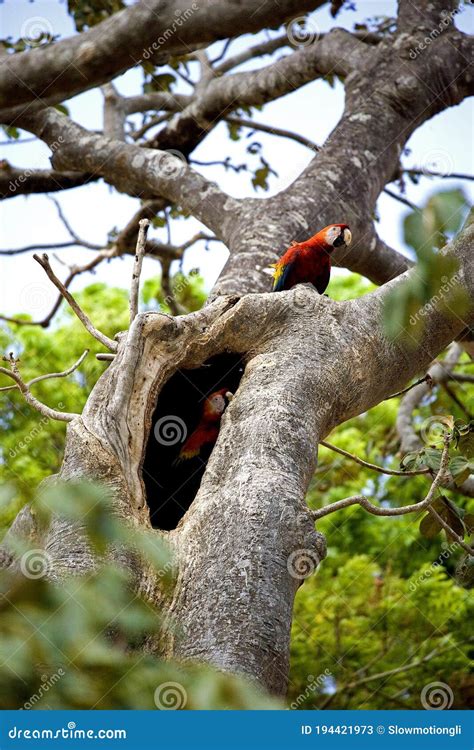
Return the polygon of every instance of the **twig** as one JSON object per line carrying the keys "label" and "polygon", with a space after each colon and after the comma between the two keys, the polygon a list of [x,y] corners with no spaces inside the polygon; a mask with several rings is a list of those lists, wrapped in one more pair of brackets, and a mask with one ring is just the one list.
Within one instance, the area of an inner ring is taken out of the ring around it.
{"label": "twig", "polygon": [[[80,357],[71,367],[64,371],[56,373],[49,373],[38,376],[29,381],[25,384],[28,389],[34,384],[48,379],[59,378],[65,377],[71,374],[77,369],[78,369],[88,354],[90,350],[86,349]],[[15,385],[0,388],[0,391],[6,391],[14,389],[18,386]]]}
{"label": "twig", "polygon": [[320,445],[321,445],[352,460],[362,466],[369,469],[385,474],[396,476],[411,476],[429,473],[429,468],[410,471],[394,470],[388,469],[372,463],[365,461],[359,457],[332,444],[325,441],[320,441]]}
{"label": "twig", "polygon": [[401,203],[411,209],[415,211],[420,211],[419,207],[417,206],[406,198],[394,192],[387,188],[383,188],[383,192]]}
{"label": "twig", "polygon": [[39,250],[39,251],[43,250],[60,249],[75,246],[78,244],[76,241],[66,241],[68,242],[45,244],[36,244],[14,249],[6,249],[0,250],[0,256],[12,256],[32,251]]}
{"label": "twig", "polygon": [[396,393],[389,396],[383,400],[389,400],[396,397],[402,396],[413,388],[426,382],[431,389],[433,386],[433,381],[432,377],[428,374],[426,375],[404,389]]}
{"label": "twig", "polygon": [[0,366],[0,372],[14,380],[26,401],[30,406],[46,417],[60,421],[69,422],[80,415],[75,413],[62,412],[52,409],[35,398],[31,393],[27,385],[22,379],[12,352],[9,359],[11,370]]}
{"label": "twig", "polygon": [[[472,417],[469,411],[455,393],[452,389],[447,383],[448,382],[443,382],[441,385],[448,395],[460,409],[465,415],[469,421]],[[454,380],[458,380],[457,376],[454,376]]]}
{"label": "twig", "polygon": [[[88,263],[82,266],[74,266],[70,268],[70,272],[64,283],[64,287],[67,289],[75,277],[87,271],[91,271],[105,259],[109,259],[115,255],[115,248],[108,250],[104,250],[96,256]],[[0,320],[19,325],[25,325],[38,326],[47,328],[56,313],[60,307],[63,297],[62,292],[58,297],[50,312],[41,321],[33,321],[8,317],[0,314]]]}
{"label": "twig", "polygon": [[[437,648],[433,650],[425,656],[401,666],[371,675],[349,682],[343,684],[333,693],[325,699],[323,703],[319,706],[319,710],[326,708],[332,701],[334,697],[347,689],[352,689],[360,685],[368,683],[378,679],[383,679],[418,667],[429,661],[438,655],[457,647],[460,644],[451,644],[445,648]],[[397,692],[392,700],[399,694]],[[467,643],[471,642],[468,639]]]}
{"label": "twig", "polygon": [[400,171],[407,174],[411,174],[429,177],[438,177],[448,179],[457,179],[474,180],[474,175],[472,175],[461,173],[446,173],[429,170],[425,169],[415,168],[409,168],[407,169],[403,169]]}
{"label": "twig", "polygon": [[438,471],[424,500],[415,504],[394,508],[385,508],[374,505],[366,497],[361,495],[353,496],[335,502],[320,509],[312,511],[313,519],[317,520],[323,517],[343,508],[358,504],[371,514],[379,516],[397,516],[415,512],[419,512],[429,507],[433,500],[435,492],[443,479],[446,472],[449,459],[449,437],[445,437],[443,450]]}
{"label": "twig", "polygon": [[97,353],[96,355],[96,359],[100,361],[112,361],[114,360],[116,355],[111,353]]}
{"label": "twig", "polygon": [[116,352],[118,347],[117,343],[96,329],[87,315],[81,308],[62,282],[55,275],[49,263],[48,256],[45,254],[41,257],[34,253],[34,258],[41,266],[45,271],[48,277],[66,300],[86,329],[89,333],[111,351]]}
{"label": "twig", "polygon": [[130,133],[131,138],[136,141],[140,138],[153,127],[154,127],[169,119],[172,115],[171,111],[163,114],[151,118],[147,121],[139,128]]}
{"label": "twig", "polygon": [[147,218],[139,220],[139,229],[136,248],[130,294],[130,299],[129,303],[130,309],[130,325],[132,324],[138,313],[139,293],[140,277],[142,268],[143,259],[146,247],[146,238],[150,222]]}
{"label": "twig", "polygon": [[75,240],[75,244],[83,246],[90,249],[97,250],[101,249],[102,246],[87,242],[79,237],[72,228],[65,216],[62,210],[60,203],[52,196],[47,196],[54,204],[58,213],[60,219],[73,240]]}
{"label": "twig", "polygon": [[468,552],[470,556],[474,555],[474,549],[464,542],[464,541],[444,520],[433,507],[428,507],[428,511],[437,521],[443,528],[464,550]]}
{"label": "twig", "polygon": [[234,116],[225,117],[226,122],[251,129],[257,130],[278,136],[287,138],[295,141],[307,147],[315,152],[320,151],[321,147],[305,137],[291,131],[257,122]]}

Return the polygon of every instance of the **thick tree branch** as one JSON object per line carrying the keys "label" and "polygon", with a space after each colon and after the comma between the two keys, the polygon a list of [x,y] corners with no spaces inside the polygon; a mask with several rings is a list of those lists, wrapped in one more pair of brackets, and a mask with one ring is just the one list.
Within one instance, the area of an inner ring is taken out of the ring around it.
{"label": "thick tree branch", "polygon": [[162,149],[176,148],[186,154],[214,127],[217,122],[238,107],[260,105],[280,97],[322,76],[329,74],[348,75],[368,52],[364,44],[360,42],[351,34],[341,29],[335,29],[323,38],[267,66],[254,71],[238,73],[209,80],[207,84],[184,110],[172,118],[167,126],[151,141],[151,145]]}
{"label": "thick tree branch", "polygon": [[189,53],[190,48],[233,36],[238,27],[239,34],[258,31],[269,23],[273,25],[283,22],[286,18],[312,10],[322,4],[321,0],[290,0],[281,0],[277,6],[257,0],[245,0],[244,4],[231,0],[224,5],[216,0],[206,0],[193,4],[185,11],[175,0],[165,3],[160,0],[145,0],[115,14],[90,30],[73,37],[48,46],[13,55],[4,56],[0,72],[0,120],[9,124],[18,116],[46,104],[58,103],[79,93],[107,82],[143,60],[158,59],[165,62],[170,54]]}
{"label": "thick tree branch", "polygon": [[22,126],[34,133],[51,146],[61,137],[61,145],[54,151],[54,162],[59,161],[61,165],[81,165],[88,170],[101,175],[118,189],[131,194],[161,196],[179,205],[209,226],[218,234],[224,233],[229,214],[236,215],[240,202],[231,198],[212,183],[190,168],[173,154],[157,152],[92,134],[63,115],[58,114],[55,110],[49,109],[25,119]]}
{"label": "thick tree branch", "polygon": [[99,179],[99,175],[85,174],[81,172],[69,171],[43,170],[14,167],[4,160],[0,162],[0,199],[12,198],[23,195],[54,192],[71,189],[82,186]]}

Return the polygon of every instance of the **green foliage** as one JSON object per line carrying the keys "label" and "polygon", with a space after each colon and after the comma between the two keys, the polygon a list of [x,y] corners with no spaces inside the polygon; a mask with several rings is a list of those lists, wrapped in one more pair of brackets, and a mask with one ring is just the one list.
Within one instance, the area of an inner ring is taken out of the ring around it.
{"label": "green foliage", "polygon": [[393,338],[401,337],[416,344],[423,331],[423,317],[427,310],[438,309],[448,316],[462,317],[469,306],[469,299],[458,278],[458,265],[454,259],[438,252],[455,233],[459,231],[468,208],[467,198],[461,190],[439,191],[430,197],[424,208],[411,213],[404,220],[404,241],[415,250],[417,257],[417,269],[405,283],[397,287],[387,299],[384,312],[385,327],[388,335]]}
{"label": "green foliage", "polygon": [[[46,579],[47,572],[54,573],[54,562],[43,552],[17,540],[15,544],[23,573],[6,571],[0,574],[0,688],[0,708],[73,709],[153,709],[173,706],[185,709],[231,709],[278,708],[277,703],[261,694],[251,685],[201,666],[187,666],[162,661],[154,652],[159,642],[160,613],[155,603],[135,594],[131,574],[107,557],[112,545],[121,545],[121,554],[141,557],[160,583],[165,597],[174,570],[170,552],[156,533],[140,532],[125,525],[113,516],[111,499],[102,488],[89,484],[68,483],[49,488],[34,500],[33,510],[41,525],[53,513],[83,524],[91,549],[98,555],[99,563],[93,571],[80,576],[68,576],[55,585]],[[142,650],[145,640],[150,648]]]}
{"label": "green foliage", "polygon": [[[470,623],[473,615],[472,599],[461,585],[472,585],[472,562],[456,542],[439,535],[439,524],[424,519],[420,535],[420,516],[375,517],[354,506],[322,518],[316,526],[327,538],[328,554],[315,573],[306,580],[296,596],[292,634],[289,703],[292,708],[375,709],[421,708],[420,693],[424,685],[437,680],[445,681],[455,693],[455,707],[462,708],[469,704]],[[310,486],[306,501],[314,508],[363,492],[374,503],[387,507],[412,504],[424,498],[431,482],[431,476],[397,477],[378,474],[322,447],[319,452],[319,464]],[[398,441],[393,429],[400,399],[391,399],[340,426],[330,437],[329,441],[369,462],[393,469],[399,469]],[[422,438],[433,419],[451,430],[453,460],[467,452],[470,433],[461,410],[442,389],[435,389],[420,406],[415,417]],[[474,500],[445,489],[434,506],[460,535],[472,533]],[[329,296],[338,299],[359,295],[368,282],[353,282],[348,275],[332,278]],[[441,436],[429,432],[432,467],[439,466]],[[364,682],[360,681],[428,657],[434,655],[414,668]]]}
{"label": "green foliage", "polygon": [[[19,368],[25,381],[45,373],[60,372],[70,367],[87,348],[90,353],[78,371],[66,378],[46,380],[32,387],[33,393],[39,400],[60,411],[80,412],[93,386],[106,367],[95,359],[95,354],[104,348],[89,335],[69,309],[64,308],[51,331],[37,326],[0,327],[0,349],[2,354],[13,350],[20,358]],[[12,498],[10,511],[5,507],[0,512],[0,534],[21,502],[20,495],[29,499],[40,481],[59,469],[63,451],[66,427],[64,423],[49,420],[27,405],[18,390],[0,393],[0,422],[2,430],[2,442],[0,448],[0,482],[12,484],[17,487],[17,494]],[[93,284],[76,295],[78,301],[100,330],[111,337],[128,326],[128,304],[126,291],[110,288],[103,284]],[[12,381],[1,375],[1,386],[11,385]]]}
{"label": "green foliage", "polygon": [[121,0],[68,0],[68,11],[73,18],[77,32],[85,31],[126,7],[126,3]]}
{"label": "green foliage", "polygon": [[[204,286],[204,280],[199,274],[197,270],[192,270],[187,276],[180,272],[174,275],[171,280],[171,296],[175,303],[182,312],[192,312],[201,308],[204,303],[207,296]],[[171,302],[170,295],[166,295],[162,288],[160,278],[153,278],[145,281],[143,288],[143,300],[149,309],[157,309],[166,313],[172,313]]]}

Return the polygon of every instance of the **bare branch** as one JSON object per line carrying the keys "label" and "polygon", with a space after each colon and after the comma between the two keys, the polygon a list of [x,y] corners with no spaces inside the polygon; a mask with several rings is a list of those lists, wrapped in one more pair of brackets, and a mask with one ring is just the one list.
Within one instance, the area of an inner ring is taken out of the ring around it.
{"label": "bare branch", "polygon": [[330,450],[350,459],[364,467],[380,473],[395,476],[411,476],[429,473],[429,468],[411,471],[392,470],[367,462],[356,455],[325,441],[320,441],[320,445],[324,446]]}
{"label": "bare branch", "polygon": [[256,122],[244,118],[233,116],[226,117],[226,122],[228,122],[243,127],[268,133],[274,135],[284,137],[295,141],[309,148],[314,152],[319,151],[321,147],[312,141],[298,134],[288,130]]}
{"label": "bare branch", "polygon": [[449,438],[445,438],[444,445],[440,461],[440,467],[424,500],[415,504],[394,508],[386,508],[377,506],[371,503],[365,496],[361,495],[354,496],[337,501],[317,510],[312,511],[313,519],[317,520],[343,508],[358,504],[371,514],[379,516],[396,516],[419,512],[429,507],[433,501],[435,493],[443,479],[447,469],[449,458]]}
{"label": "bare branch", "polygon": [[433,388],[433,382],[432,377],[428,374],[427,374],[421,378],[414,383],[410,385],[398,392],[388,397],[384,400],[389,400],[403,395],[419,385],[424,383],[428,384],[429,388]]}
{"label": "bare branch", "polygon": [[139,222],[139,228],[132,278],[129,303],[130,311],[130,326],[138,313],[139,292],[139,288],[142,265],[146,247],[146,237],[150,223],[148,219],[141,219]]}
{"label": "bare branch", "polygon": [[[114,257],[116,251],[113,247],[109,250],[105,250],[101,252],[90,261],[82,266],[71,266],[69,274],[63,284],[66,289],[69,287],[75,277],[85,272],[92,271],[104,260]],[[0,315],[0,320],[17,325],[39,326],[43,328],[47,328],[59,309],[64,298],[62,293],[60,293],[50,312],[42,320],[34,321]],[[73,244],[78,244],[74,242]]]}
{"label": "bare branch", "polygon": [[277,6],[256,0],[247,0],[243,14],[241,3],[227,3],[217,9],[213,3],[195,4],[185,22],[179,25],[179,33],[173,33],[157,47],[157,40],[164,29],[177,31],[176,16],[182,13],[181,8],[175,1],[163,4],[162,0],[146,0],[126,8],[87,31],[47,46],[9,56],[2,68],[0,78],[0,108],[3,122],[10,122],[19,115],[50,104],[61,102],[79,93],[103,84],[146,59],[157,60],[163,64],[171,54],[188,53],[193,49],[234,35],[237,27],[240,34],[258,31],[270,22],[277,25],[293,15],[314,9],[322,4],[322,0],[301,0],[295,5],[294,0],[281,0]]}
{"label": "bare branch", "polygon": [[59,217],[61,221],[72,238],[76,244],[90,249],[97,250],[101,249],[102,245],[98,245],[93,243],[90,243],[80,238],[73,229],[63,212],[61,205],[57,199],[52,196],[48,196],[49,200],[52,201],[56,208]]}
{"label": "bare branch", "polygon": [[0,199],[8,199],[23,195],[54,192],[75,188],[98,180],[100,176],[73,171],[41,170],[35,169],[14,167],[4,160],[0,160]]}
{"label": "bare branch", "polygon": [[36,253],[33,257],[41,266],[45,271],[48,277],[66,300],[86,329],[89,333],[111,351],[116,352],[118,347],[117,342],[111,339],[103,334],[95,328],[90,320],[67,289],[65,285],[56,277],[49,263],[48,255],[44,254],[40,257]]}
{"label": "bare branch", "polygon": [[124,101],[113,84],[110,82],[101,87],[104,98],[103,115],[103,132],[107,137],[123,141],[125,140],[125,111],[123,101]]}
{"label": "bare branch", "polygon": [[[81,356],[71,367],[64,371],[56,373],[49,373],[38,376],[34,378],[26,383],[26,387],[29,388],[34,384],[48,379],[65,377],[73,373],[77,369],[78,369],[84,360],[87,356],[90,350],[86,349]],[[15,385],[0,388],[0,392],[17,389],[17,386]]]}
{"label": "bare branch", "polygon": [[412,210],[417,211],[421,209],[413,203],[403,196],[394,192],[387,188],[383,188],[383,192],[392,198],[396,200]]}
{"label": "bare branch", "polygon": [[[10,354],[9,359],[11,370],[0,366],[0,372],[14,380],[25,399],[29,405],[44,416],[58,421],[69,422],[80,415],[75,413],[62,412],[52,409],[38,400],[37,398],[32,395],[27,384],[23,380],[20,374],[13,354]],[[58,377],[61,375],[52,375]]]}
{"label": "bare branch", "polygon": [[44,250],[53,250],[66,248],[76,246],[78,243],[75,241],[70,241],[66,242],[47,244],[36,244],[13,249],[6,249],[0,250],[0,256],[12,256],[21,254],[37,250],[39,251]]}
{"label": "bare branch", "polygon": [[400,170],[402,173],[415,175],[427,177],[438,177],[444,179],[461,179],[470,181],[474,180],[474,175],[467,174],[463,173],[455,173],[457,172],[450,173],[440,172],[422,168],[404,168]]}
{"label": "bare branch", "polygon": [[[262,42],[252,46],[245,50],[227,59],[219,65],[215,65],[219,58],[214,61],[214,73],[221,75],[238,66],[256,57],[261,57],[268,54],[272,54],[278,49],[289,46],[289,41],[288,34],[283,34],[273,39]],[[224,48],[224,55],[227,48]]]}
{"label": "bare branch", "polygon": [[452,538],[470,555],[474,555],[474,549],[464,542],[464,541],[444,520],[433,507],[428,507],[427,509],[429,513],[433,516],[451,538]]}

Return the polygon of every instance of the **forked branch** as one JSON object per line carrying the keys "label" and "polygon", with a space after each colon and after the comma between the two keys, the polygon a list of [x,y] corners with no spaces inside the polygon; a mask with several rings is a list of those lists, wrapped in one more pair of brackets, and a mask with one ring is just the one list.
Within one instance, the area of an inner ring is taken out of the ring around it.
{"label": "forked branch", "polygon": [[81,308],[62,282],[58,278],[54,273],[50,265],[48,255],[44,253],[41,257],[34,253],[34,258],[41,266],[45,271],[48,277],[66,300],[88,332],[108,349],[113,352],[117,352],[118,344],[114,341],[96,329],[87,315]]}
{"label": "forked branch", "polygon": [[[0,373],[5,375],[13,380],[16,384],[29,405],[45,417],[59,421],[70,422],[80,414],[74,413],[62,412],[51,408],[44,404],[31,394],[29,386],[32,382],[37,382],[41,379],[45,379],[51,377],[61,377],[70,372],[64,373],[54,373],[42,376],[33,380],[29,383],[25,383],[21,376],[13,353],[10,353],[9,357],[4,359],[10,363],[11,370],[0,366]],[[78,362],[82,362],[87,353],[86,351]],[[77,362],[70,370],[71,372],[78,366]]]}

